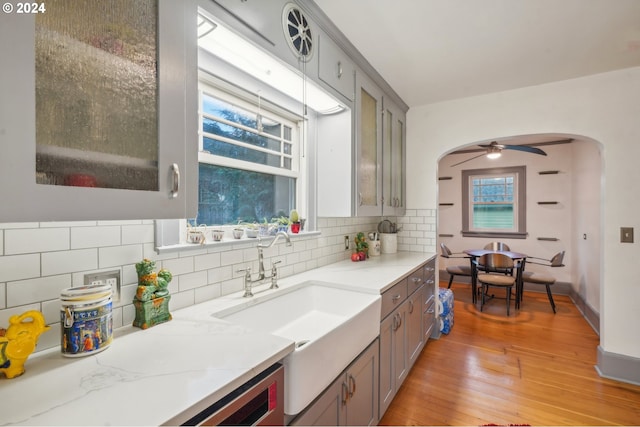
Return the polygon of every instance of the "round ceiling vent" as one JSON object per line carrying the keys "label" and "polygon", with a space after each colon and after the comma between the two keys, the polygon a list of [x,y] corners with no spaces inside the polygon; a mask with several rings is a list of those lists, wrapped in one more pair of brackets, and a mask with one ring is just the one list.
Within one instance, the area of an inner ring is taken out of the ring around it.
{"label": "round ceiling vent", "polygon": [[289,46],[298,58],[306,62],[311,58],[314,50],[315,42],[309,22],[297,5],[293,4],[289,4],[285,6],[283,13],[283,24],[285,36]]}

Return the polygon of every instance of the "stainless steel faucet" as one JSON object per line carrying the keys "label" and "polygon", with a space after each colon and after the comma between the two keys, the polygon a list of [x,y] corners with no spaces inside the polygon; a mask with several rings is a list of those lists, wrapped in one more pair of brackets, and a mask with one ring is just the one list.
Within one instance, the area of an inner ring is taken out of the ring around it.
{"label": "stainless steel faucet", "polygon": [[261,282],[267,278],[271,278],[271,285],[269,289],[278,289],[277,280],[277,269],[276,265],[282,261],[277,261],[272,263],[271,276],[267,277],[265,273],[263,250],[270,248],[278,241],[280,237],[284,237],[286,240],[286,245],[291,247],[291,241],[289,236],[285,231],[281,231],[276,234],[274,239],[267,245],[260,242],[257,247],[258,251],[259,270],[257,279],[252,279],[251,274],[251,268],[249,268],[238,270],[238,272],[244,272],[244,293],[243,297],[253,297],[252,288],[252,284]]}

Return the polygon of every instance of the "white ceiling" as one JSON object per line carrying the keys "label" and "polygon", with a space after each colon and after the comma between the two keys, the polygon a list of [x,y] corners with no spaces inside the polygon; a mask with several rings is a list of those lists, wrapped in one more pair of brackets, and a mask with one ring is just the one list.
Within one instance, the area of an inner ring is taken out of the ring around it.
{"label": "white ceiling", "polygon": [[640,65],[640,0],[315,0],[316,3],[410,107],[447,100],[535,85]]}

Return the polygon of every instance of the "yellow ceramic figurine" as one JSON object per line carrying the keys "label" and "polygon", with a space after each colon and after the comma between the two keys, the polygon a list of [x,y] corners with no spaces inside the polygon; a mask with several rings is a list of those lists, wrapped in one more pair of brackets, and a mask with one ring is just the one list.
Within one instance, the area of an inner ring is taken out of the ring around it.
{"label": "yellow ceramic figurine", "polygon": [[28,357],[35,349],[39,336],[44,332],[51,328],[45,324],[44,316],[38,311],[32,310],[19,315],[11,316],[9,320],[10,324],[7,330],[0,329],[0,372],[4,372],[5,376],[10,379],[23,374],[25,370],[24,365]]}

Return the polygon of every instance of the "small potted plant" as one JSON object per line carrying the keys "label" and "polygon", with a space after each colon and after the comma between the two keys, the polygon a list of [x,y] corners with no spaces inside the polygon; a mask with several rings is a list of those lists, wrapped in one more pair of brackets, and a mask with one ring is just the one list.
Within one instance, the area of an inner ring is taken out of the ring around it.
{"label": "small potted plant", "polygon": [[240,222],[239,225],[243,228],[247,238],[257,238],[259,233],[259,227],[257,223],[253,222]]}
{"label": "small potted plant", "polygon": [[295,234],[299,233],[301,226],[299,215],[296,209],[292,209],[290,212],[289,219],[291,225],[290,226],[291,232]]}
{"label": "small potted plant", "polygon": [[365,237],[364,233],[358,232],[356,236],[354,237],[354,241],[356,246],[355,251],[352,255],[351,258],[352,261],[365,261],[368,257],[368,244]]}
{"label": "small potted plant", "polygon": [[272,222],[275,226],[276,232],[282,231],[287,232],[290,222],[289,218],[285,216],[281,216],[276,218],[272,218]]}

